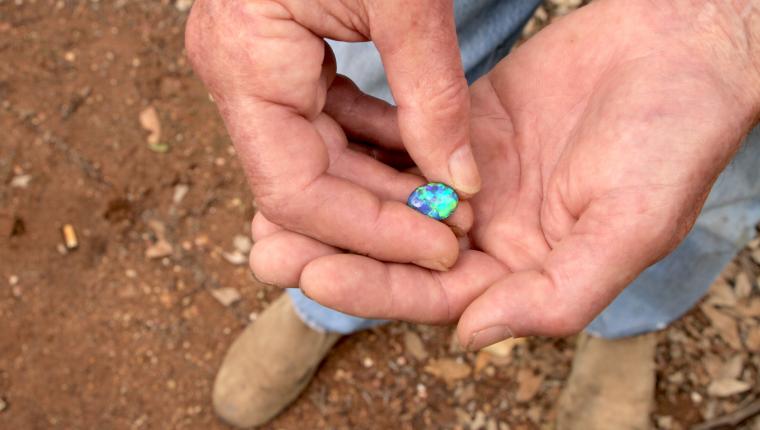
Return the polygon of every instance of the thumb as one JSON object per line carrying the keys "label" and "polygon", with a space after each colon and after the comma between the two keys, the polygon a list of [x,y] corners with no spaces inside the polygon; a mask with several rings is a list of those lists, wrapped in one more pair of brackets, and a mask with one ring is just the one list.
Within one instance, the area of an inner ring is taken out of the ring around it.
{"label": "thumb", "polygon": [[[510,337],[535,336],[559,337],[573,335],[581,331],[631,282],[647,267],[666,255],[683,237],[685,231],[682,224],[675,218],[642,216],[634,219],[626,218],[609,207],[592,206],[575,225],[571,233],[554,246],[539,266],[509,274],[493,284],[467,307],[459,321],[457,331],[460,342],[470,350],[476,350]],[[617,220],[610,220],[608,214],[614,214]]]}
{"label": "thumb", "polygon": [[452,2],[436,0],[424,1],[387,0],[368,7],[371,37],[377,47],[385,67],[390,88],[398,107],[399,126],[406,149],[428,179],[447,183],[466,196],[479,192],[481,183],[470,145],[469,132],[469,120],[470,98],[458,47]]}

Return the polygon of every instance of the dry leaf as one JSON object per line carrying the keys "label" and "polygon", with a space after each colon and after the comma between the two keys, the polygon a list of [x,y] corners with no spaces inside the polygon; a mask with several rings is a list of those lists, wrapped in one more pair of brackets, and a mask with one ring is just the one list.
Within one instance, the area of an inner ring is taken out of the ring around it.
{"label": "dry leaf", "polygon": [[749,351],[755,353],[760,352],[760,326],[753,326],[748,332],[745,341],[746,346]]}
{"label": "dry leaf", "polygon": [[737,354],[732,357],[726,362],[722,365],[719,374],[718,379],[737,379],[741,374],[744,368],[744,358],[741,354]]}
{"label": "dry leaf", "polygon": [[735,309],[741,317],[760,317],[760,297],[753,297],[747,302],[738,303]]}
{"label": "dry leaf", "polygon": [[708,296],[707,303],[714,306],[732,306],[736,305],[736,297],[732,288],[726,281],[719,279],[711,285]]}
{"label": "dry leaf", "polygon": [[161,127],[159,118],[156,110],[153,106],[149,106],[139,113],[139,121],[142,127],[148,131],[149,131],[148,141],[149,145],[153,146],[158,145],[161,137]]}
{"label": "dry leaf", "polygon": [[419,361],[425,361],[428,357],[428,353],[425,348],[423,343],[419,336],[413,331],[406,331],[404,334],[404,342],[405,348],[415,359]]}
{"label": "dry leaf", "polygon": [[733,379],[718,379],[711,382],[707,390],[708,395],[715,397],[727,397],[747,391],[753,386],[751,384],[741,381]]}
{"label": "dry leaf", "polygon": [[736,276],[735,283],[734,292],[738,300],[739,299],[744,299],[750,296],[752,289],[752,282],[749,276],[746,272],[741,272]]}
{"label": "dry leaf", "polygon": [[515,397],[517,402],[527,402],[533,399],[538,392],[543,381],[543,374],[535,373],[532,369],[526,368],[518,370],[517,379],[518,388]]}
{"label": "dry leaf", "polygon": [[700,306],[702,311],[711,323],[718,331],[721,337],[728,345],[737,350],[742,349],[737,323],[735,319],[723,313],[711,306],[707,305]]}
{"label": "dry leaf", "polygon": [[465,363],[459,362],[453,359],[448,358],[432,359],[429,364],[423,369],[432,375],[442,379],[448,384],[452,384],[458,380],[463,379],[469,376],[471,372],[471,368]]}

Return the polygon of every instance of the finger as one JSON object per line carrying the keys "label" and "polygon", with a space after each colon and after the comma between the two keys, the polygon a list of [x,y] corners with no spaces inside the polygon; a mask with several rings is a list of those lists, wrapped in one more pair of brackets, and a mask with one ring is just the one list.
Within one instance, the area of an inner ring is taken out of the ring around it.
{"label": "finger", "polygon": [[[382,199],[405,202],[413,190],[427,182],[417,175],[400,172],[364,154],[356,152],[346,148],[343,153],[330,168],[331,173],[360,185],[371,191]],[[453,227],[456,235],[461,236],[471,229],[474,218],[473,211],[469,202],[461,201],[452,215],[444,222]]]}
{"label": "finger", "polygon": [[349,142],[348,148],[373,158],[384,164],[388,165],[398,170],[405,170],[415,166],[414,162],[408,154],[404,151],[388,150],[371,145]]}
{"label": "finger", "polygon": [[452,2],[435,0],[410,2],[401,0],[388,0],[370,5],[371,22],[378,23],[371,27],[371,36],[380,54],[387,73],[389,85],[398,107],[398,120],[402,139],[407,150],[428,179],[450,184],[465,197],[480,191],[481,182],[469,141],[469,93],[458,48]]}
{"label": "finger", "polygon": [[[322,115],[315,120],[315,126],[328,144],[328,150],[331,160],[328,172],[365,188],[373,193],[383,200],[393,200],[401,202],[406,202],[411,192],[426,182],[420,176],[408,173],[402,173],[362,153],[351,150],[348,146],[343,131],[336,121],[326,115]],[[444,223],[450,225],[457,236],[461,236],[468,232],[472,226],[474,217],[472,208],[469,202],[461,201],[456,210]]]}
{"label": "finger", "polygon": [[279,231],[284,230],[280,226],[275,224],[268,220],[266,218],[261,212],[257,212],[254,216],[252,221],[251,228],[251,235],[254,242],[258,241]]}
{"label": "finger", "polygon": [[341,254],[318,258],[307,265],[301,275],[300,286],[309,297],[328,307],[360,317],[396,319],[424,323],[446,323],[456,320],[466,305],[495,280],[504,275],[505,269],[496,260],[478,251],[465,251],[450,272],[439,273],[411,265],[384,263],[359,255]]}
{"label": "finger", "polygon": [[549,254],[539,269],[513,273],[496,282],[485,292],[471,303],[462,315],[457,331],[460,341],[472,351],[509,337],[518,336],[564,336],[578,333],[620,293],[635,277],[667,252],[665,239],[678,230],[676,223],[646,223],[650,218],[640,213],[636,217],[624,216],[629,207],[612,205],[607,207],[592,206],[575,225],[571,234],[559,242]]}
{"label": "finger", "polygon": [[406,151],[400,133],[396,108],[382,100],[363,93],[351,80],[344,76],[338,74],[328,90],[324,111],[339,123],[351,140],[369,143],[388,149]]}
{"label": "finger", "polygon": [[249,259],[250,266],[257,279],[268,284],[274,285],[284,288],[298,288],[300,275],[304,267],[310,262],[320,257],[340,253],[338,249],[297,233],[282,230],[263,238],[255,243],[251,251]]}

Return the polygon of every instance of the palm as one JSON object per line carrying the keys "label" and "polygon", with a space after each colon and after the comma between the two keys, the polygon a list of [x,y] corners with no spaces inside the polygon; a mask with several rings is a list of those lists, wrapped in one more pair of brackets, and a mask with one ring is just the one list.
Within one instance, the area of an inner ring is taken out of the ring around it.
{"label": "palm", "polygon": [[472,250],[463,252],[453,270],[441,274],[406,265],[383,264],[362,256],[347,255],[322,257],[306,266],[300,281],[310,296],[332,307],[357,315],[435,322],[460,319],[458,332],[465,342],[484,327],[498,325],[506,328],[500,335],[559,335],[579,331],[636,276],[677,244],[692,225],[713,180],[729,160],[742,133],[747,118],[733,116],[735,99],[721,86],[718,77],[673,33],[663,32],[658,21],[644,12],[602,2],[593,4],[546,29],[511,55],[472,87],[471,138],[483,181],[482,191],[471,200],[476,222],[469,234]]}

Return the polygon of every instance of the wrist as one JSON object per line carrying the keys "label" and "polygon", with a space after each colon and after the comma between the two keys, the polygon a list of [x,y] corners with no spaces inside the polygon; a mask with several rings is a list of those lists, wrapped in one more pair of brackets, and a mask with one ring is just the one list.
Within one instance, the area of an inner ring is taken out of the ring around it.
{"label": "wrist", "polygon": [[718,75],[737,97],[738,106],[749,113],[750,121],[755,123],[760,115],[760,0],[678,0],[673,2],[681,19],[690,28],[685,34],[695,48],[703,54]]}

